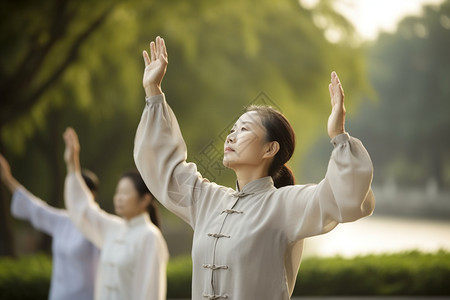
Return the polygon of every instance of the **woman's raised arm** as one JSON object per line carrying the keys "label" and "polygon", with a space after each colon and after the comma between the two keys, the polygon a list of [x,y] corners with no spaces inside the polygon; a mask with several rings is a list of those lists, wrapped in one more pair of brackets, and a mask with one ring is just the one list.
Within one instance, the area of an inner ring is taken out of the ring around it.
{"label": "woman's raised arm", "polygon": [[187,149],[174,113],[166,101],[165,96],[161,90],[161,82],[167,66],[167,53],[163,38],[157,37],[155,42],[150,43],[151,57],[144,50],[145,69],[143,83],[146,94],[146,104],[136,133],[134,145],[134,159],[140,174],[152,193],[164,206],[194,227],[197,212],[199,195],[207,190],[211,193],[218,189],[211,189],[212,185],[198,173],[195,164],[186,162],[187,154]]}
{"label": "woman's raised arm", "polygon": [[11,205],[10,209],[13,216],[19,219],[29,221],[33,226],[33,227],[46,233],[52,235],[57,227],[58,221],[66,217],[66,213],[61,209],[49,206],[47,203],[35,196],[24,187],[13,176],[9,164],[5,158],[0,153],[0,171],[1,179],[11,192],[13,196],[12,197]]}
{"label": "woman's raised arm", "polygon": [[67,174],[64,189],[64,194],[65,202],[70,218],[74,224],[83,234],[83,235],[98,247],[101,248],[106,234],[115,230],[116,226],[122,222],[121,218],[109,214],[102,210],[94,200],[93,196],[82,178],[79,157],[80,146],[76,132],[71,128],[67,128],[63,136],[66,146],[64,156],[67,168]]}

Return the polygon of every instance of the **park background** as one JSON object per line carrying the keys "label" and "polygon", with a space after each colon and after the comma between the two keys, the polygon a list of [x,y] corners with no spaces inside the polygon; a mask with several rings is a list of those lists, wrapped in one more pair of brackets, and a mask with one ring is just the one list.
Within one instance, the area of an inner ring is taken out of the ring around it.
{"label": "park background", "polygon": [[[297,135],[297,148],[291,163],[298,183],[318,182],[324,175],[332,148],[326,133],[326,123],[330,110],[328,87],[331,71],[338,71],[346,93],[347,131],[361,139],[372,157],[374,168],[373,186],[377,200],[375,215],[355,223],[339,225],[333,232],[306,241],[305,257],[328,257],[336,255],[351,258],[359,255],[417,250],[432,253],[450,250],[450,6],[450,0],[425,1],[409,15],[406,11],[388,27],[378,32],[364,33],[364,18],[356,6],[375,1],[371,14],[386,18],[402,2],[405,7],[416,1],[394,1],[307,0],[183,1],[77,1],[71,0],[17,1],[6,0],[0,4],[0,151],[10,162],[13,174],[27,189],[53,206],[64,207],[63,186],[65,173],[62,133],[67,126],[73,126],[80,136],[82,166],[95,172],[100,179],[99,204],[107,212],[113,212],[112,199],[117,181],[123,171],[134,168],[132,152],[135,132],[144,105],[142,51],[157,34],[165,38],[169,55],[169,65],[163,84],[163,90],[179,121],[188,149],[188,160],[196,162],[204,177],[223,185],[234,186],[233,174],[221,165],[222,146],[225,134],[246,106],[253,103],[269,104],[281,110],[292,123]],[[0,256],[20,258],[37,253],[49,253],[51,238],[32,229],[29,224],[12,219],[9,212],[10,195],[2,185],[0,192]],[[161,207],[164,233],[173,260],[190,254],[192,229]]]}

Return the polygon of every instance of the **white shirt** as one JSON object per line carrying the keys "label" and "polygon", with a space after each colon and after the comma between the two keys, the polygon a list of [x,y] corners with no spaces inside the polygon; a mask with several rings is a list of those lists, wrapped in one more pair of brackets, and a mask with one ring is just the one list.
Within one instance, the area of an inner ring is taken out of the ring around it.
{"label": "white shirt", "polygon": [[83,233],[86,237],[102,250],[95,287],[95,300],[107,299],[112,300],[116,299],[129,300],[161,300],[166,299],[166,269],[169,255],[166,243],[160,231],[151,221],[147,213],[139,215],[128,221],[102,211],[92,197],[79,174],[72,172],[67,175],[65,186],[65,199],[70,217],[74,223]]}
{"label": "white shirt", "polygon": [[332,140],[334,147],[325,178],[319,184],[287,186],[276,190],[270,177],[264,177],[249,183],[240,192],[210,182],[199,175],[195,164],[186,162],[186,148],[175,116],[162,95],[148,98],[136,135],[134,154],[136,164],[144,180],[157,199],[165,206],[192,226],[194,230],[192,257],[193,262],[192,299],[219,299],[246,300],[251,299],[266,300],[290,299],[294,286],[302,255],[303,239],[328,232],[339,223],[353,221],[371,214],[374,208],[375,200],[371,189],[372,165],[370,158],[360,141],[345,134],[339,135]]}
{"label": "white shirt", "polygon": [[94,293],[94,282],[96,275],[99,253],[98,249],[83,236],[76,227],[72,224],[66,211],[49,206],[43,201],[39,199],[23,188],[19,188],[14,192],[11,207],[11,212],[14,217],[31,222],[34,228],[44,232],[52,237],[52,275],[49,296],[49,300],[58,300],[62,299],[73,300],[88,300],[93,299]]}

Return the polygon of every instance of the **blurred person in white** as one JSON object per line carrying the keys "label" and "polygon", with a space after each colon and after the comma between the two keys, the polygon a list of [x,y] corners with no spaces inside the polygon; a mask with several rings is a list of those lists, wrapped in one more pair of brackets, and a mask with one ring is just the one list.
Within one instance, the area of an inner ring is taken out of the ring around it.
{"label": "blurred person in white", "polygon": [[[70,300],[90,300],[94,298],[94,284],[100,252],[90,241],[88,241],[72,223],[66,210],[53,207],[32,194],[13,177],[7,160],[0,153],[0,169],[2,181],[12,194],[11,209],[12,215],[18,219],[30,222],[33,227],[51,236],[52,240],[52,272],[49,295],[48,299],[53,300],[65,299]],[[83,170],[82,177],[88,187],[88,191],[94,199],[98,189],[98,180],[96,175],[88,170]]]}
{"label": "blurred person in white", "polygon": [[126,172],[122,175],[118,182],[113,200],[115,211],[118,216],[110,214],[100,209],[82,179],[79,157],[80,146],[76,132],[71,128],[67,128],[63,135],[66,146],[64,156],[67,168],[67,174],[65,184],[65,201],[71,219],[84,235],[102,251],[97,274],[95,289],[95,300],[107,299],[112,300],[161,300],[166,299],[166,270],[169,254],[165,240],[159,228],[159,219],[155,200],[137,170]]}
{"label": "blurred person in white", "polygon": [[236,173],[236,190],[209,182],[198,173],[195,163],[186,163],[187,151],[176,117],[166,101],[161,86],[168,62],[166,47],[163,39],[159,37],[150,43],[150,54],[143,52],[145,67],[143,85],[146,95],[146,103],[135,138],[134,156],[137,167],[150,190],[161,203],[188,223],[194,230],[192,257],[193,262],[192,289],[192,299],[250,299],[269,300],[289,299],[293,291],[302,255],[303,239],[330,231],[340,223],[354,221],[372,213],[376,201],[371,189],[373,169],[370,157],[360,141],[350,136],[344,129],[345,113],[343,90],[336,72],[332,72],[329,87],[332,108],[328,123],[328,133],[334,146],[325,177],[319,184],[294,185],[294,177],[286,164],[294,151],[295,137],[292,127],[282,114],[267,106],[250,107],[235,123],[225,141],[223,164]]}

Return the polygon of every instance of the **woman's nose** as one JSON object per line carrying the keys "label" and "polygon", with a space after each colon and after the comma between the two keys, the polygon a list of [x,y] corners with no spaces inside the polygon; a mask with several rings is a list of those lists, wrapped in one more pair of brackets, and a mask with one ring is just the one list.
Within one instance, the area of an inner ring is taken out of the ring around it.
{"label": "woman's nose", "polygon": [[228,135],[226,139],[226,142],[229,143],[233,143],[235,141],[235,137],[233,133],[232,133]]}

